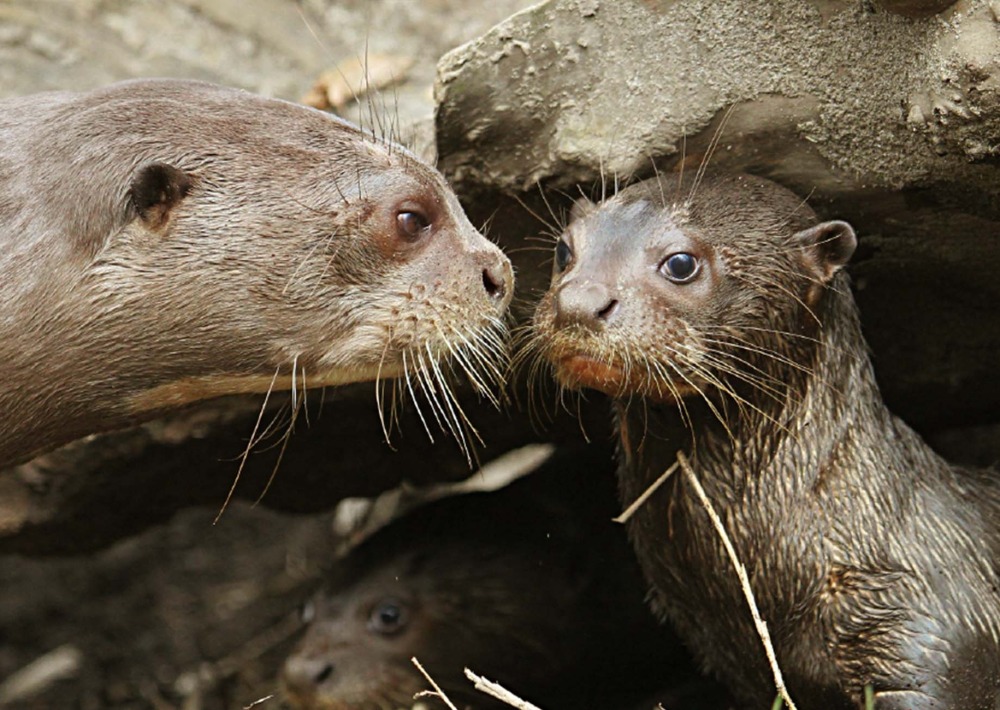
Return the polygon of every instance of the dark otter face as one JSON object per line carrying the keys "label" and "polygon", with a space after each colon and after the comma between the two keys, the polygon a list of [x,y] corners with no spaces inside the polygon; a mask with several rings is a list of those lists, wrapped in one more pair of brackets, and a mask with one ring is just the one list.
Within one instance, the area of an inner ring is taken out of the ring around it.
{"label": "dark otter face", "polygon": [[552,284],[536,309],[530,348],[548,362],[560,383],[571,388],[593,388],[621,398],[637,395],[660,401],[678,401],[714,388],[733,394],[733,380],[773,389],[760,359],[783,360],[788,347],[810,342],[816,326],[815,308],[827,284],[854,251],[854,232],[842,221],[808,226],[815,219],[798,198],[775,184],[745,175],[705,180],[689,200],[689,189],[677,194],[673,179],[652,179],[628,188],[603,204],[578,203],[556,248]]}
{"label": "dark otter face", "polygon": [[448,644],[447,640],[435,636],[433,621],[427,610],[429,592],[410,568],[409,561],[403,556],[344,589],[319,594],[303,609],[303,620],[309,624],[306,634],[285,662],[281,672],[281,681],[289,701],[297,708],[340,710],[344,709],[409,707],[413,702],[413,695],[427,687],[410,659],[414,656],[432,667],[436,656],[435,644]]}

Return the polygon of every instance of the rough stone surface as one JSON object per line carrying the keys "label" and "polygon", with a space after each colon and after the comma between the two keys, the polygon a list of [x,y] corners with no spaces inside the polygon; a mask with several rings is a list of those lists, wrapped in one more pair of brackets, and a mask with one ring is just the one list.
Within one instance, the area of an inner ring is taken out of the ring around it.
{"label": "rough stone surface", "polygon": [[0,4],[0,97],[50,90],[86,89],[133,77],[168,76],[202,79],[242,88],[273,97],[297,101],[306,92],[319,74],[346,59],[365,56],[366,52],[401,55],[416,60],[404,83],[374,100],[371,110],[366,100],[348,112],[354,120],[373,121],[374,114],[397,116],[404,125],[432,113],[431,87],[435,62],[444,52],[481,33],[516,10],[527,5],[529,0],[497,0],[489,3],[452,0],[196,0],[6,0]]}
{"label": "rough stone surface", "polygon": [[[721,150],[712,162],[738,168],[760,163],[800,188],[834,194],[866,187],[898,188],[929,185],[941,181],[980,186],[995,200],[998,193],[995,165],[1000,153],[1000,38],[994,8],[985,0],[961,2],[946,13],[917,21],[861,3],[781,0],[765,3],[706,0],[621,1],[556,0],[518,14],[477,41],[454,50],[439,64],[437,85],[439,142],[444,150],[442,165],[457,181],[502,188],[526,188],[538,183],[563,187],[594,180],[602,173],[624,176],[649,173],[651,159],[681,154],[684,137],[696,135],[726,107],[734,107],[722,141],[745,146],[731,159]],[[686,147],[700,158],[705,142],[696,140]],[[764,141],[767,151],[746,150],[746,142]]]}

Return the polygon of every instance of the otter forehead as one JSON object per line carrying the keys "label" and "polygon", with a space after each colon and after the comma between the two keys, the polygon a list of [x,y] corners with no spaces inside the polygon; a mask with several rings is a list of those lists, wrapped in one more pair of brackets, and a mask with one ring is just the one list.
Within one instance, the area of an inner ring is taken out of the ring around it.
{"label": "otter forehead", "polygon": [[684,209],[673,205],[666,207],[649,199],[641,198],[634,200],[613,200],[583,219],[571,225],[570,236],[574,250],[580,258],[578,272],[599,271],[606,277],[616,270],[624,270],[639,264],[656,263],[660,256],[671,251],[688,249],[697,231],[691,223]]}

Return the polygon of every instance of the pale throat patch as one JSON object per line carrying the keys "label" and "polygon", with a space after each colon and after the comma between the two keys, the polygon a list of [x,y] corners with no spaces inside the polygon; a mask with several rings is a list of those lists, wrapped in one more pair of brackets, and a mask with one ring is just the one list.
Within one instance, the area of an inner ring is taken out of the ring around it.
{"label": "pale throat patch", "polygon": [[[185,378],[142,391],[128,400],[128,406],[131,413],[136,414],[164,409],[170,409],[200,401],[234,394],[263,394],[269,391],[279,392],[292,390],[293,382],[291,374],[282,373],[277,376],[251,375],[223,375]],[[365,366],[333,369],[315,374],[297,375],[293,383],[297,389],[342,385],[381,379],[390,379],[402,376],[402,366],[387,363],[383,367]]]}

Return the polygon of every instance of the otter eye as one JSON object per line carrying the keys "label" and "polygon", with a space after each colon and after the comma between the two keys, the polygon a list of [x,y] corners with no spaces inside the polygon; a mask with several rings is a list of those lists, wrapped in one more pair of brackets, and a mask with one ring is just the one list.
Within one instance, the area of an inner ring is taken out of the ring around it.
{"label": "otter eye", "polygon": [[572,260],[572,252],[569,246],[564,240],[560,239],[557,245],[555,255],[555,263],[557,271],[560,272],[564,271]]}
{"label": "otter eye", "polygon": [[375,605],[370,614],[368,623],[369,629],[383,635],[393,635],[401,631],[405,626],[408,620],[408,615],[404,606],[396,600],[386,599]]}
{"label": "otter eye", "polygon": [[396,217],[397,225],[397,229],[401,238],[408,241],[415,241],[421,237],[429,228],[430,224],[426,216],[419,212],[411,211],[403,211],[398,213]]}
{"label": "otter eye", "polygon": [[694,279],[700,269],[700,264],[696,257],[689,253],[681,252],[669,255],[660,268],[660,272],[669,279],[676,283],[686,283]]}

